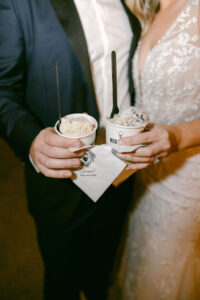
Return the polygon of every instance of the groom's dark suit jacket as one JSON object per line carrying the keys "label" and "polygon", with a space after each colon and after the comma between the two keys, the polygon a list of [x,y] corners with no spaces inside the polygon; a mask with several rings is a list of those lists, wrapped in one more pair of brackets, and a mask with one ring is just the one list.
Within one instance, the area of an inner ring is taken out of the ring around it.
{"label": "groom's dark suit jacket", "polygon": [[[0,0],[0,119],[1,131],[6,140],[25,164],[27,187],[30,211],[36,218],[45,217],[59,205],[63,208],[57,210],[58,214],[50,219],[53,224],[56,217],[61,220],[67,210],[71,217],[77,206],[82,193],[70,180],[61,180],[46,178],[42,174],[37,174],[29,163],[28,156],[30,146],[34,138],[44,127],[53,126],[58,118],[55,67],[57,61],[59,65],[61,98],[61,107],[62,115],[78,112],[87,112],[98,119],[98,114],[91,74],[86,42],[79,18],[73,1],[69,0]],[[131,75],[131,61],[140,33],[140,25],[136,18],[126,9],[134,35],[130,54],[129,69],[130,91],[133,101],[134,93]],[[73,204],[66,201],[66,197],[73,197]],[[57,203],[65,201],[64,207]]]}

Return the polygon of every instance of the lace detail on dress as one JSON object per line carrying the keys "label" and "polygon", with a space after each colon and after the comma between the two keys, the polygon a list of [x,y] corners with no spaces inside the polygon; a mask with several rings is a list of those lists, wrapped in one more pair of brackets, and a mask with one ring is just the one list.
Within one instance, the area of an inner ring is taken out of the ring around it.
{"label": "lace detail on dress", "polygon": [[[125,262],[121,268],[120,276],[125,280],[121,280],[122,290],[121,300],[195,300],[200,299],[200,147],[195,147],[182,152],[172,154],[155,165],[136,173],[135,188],[134,206],[130,213],[129,228],[125,254]],[[189,121],[200,117],[200,43],[198,13],[199,0],[189,0],[173,24],[162,38],[148,54],[143,66],[143,70],[139,74],[138,67],[139,44],[134,60],[134,72],[136,92],[136,104],[151,115],[151,122],[158,123],[175,124]]]}
{"label": "lace detail on dress", "polygon": [[[136,102],[137,106],[143,106],[150,115],[152,122],[174,124],[192,120],[200,117],[199,85],[200,85],[199,67],[200,53],[200,39],[198,33],[198,11],[197,6],[199,2],[195,0],[190,2],[179,15],[174,23],[161,39],[148,54],[141,73],[137,73],[138,56],[140,43],[137,50],[134,61],[135,84],[137,93]],[[187,101],[192,97],[194,101]]]}

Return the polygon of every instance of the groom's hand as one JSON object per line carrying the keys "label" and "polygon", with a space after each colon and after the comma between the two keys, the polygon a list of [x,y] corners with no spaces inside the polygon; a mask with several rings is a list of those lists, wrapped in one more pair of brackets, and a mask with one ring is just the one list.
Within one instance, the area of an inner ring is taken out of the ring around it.
{"label": "groom's hand", "polygon": [[84,151],[80,151],[79,153],[74,153],[69,150],[70,147],[77,148],[82,147],[82,142],[78,139],[73,139],[67,138],[60,136],[55,132],[53,128],[46,128],[39,133],[34,140],[31,146],[30,151],[30,155],[33,162],[39,171],[44,175],[48,177],[57,178],[68,178],[72,176],[72,170],[81,166],[80,157],[84,155]]}

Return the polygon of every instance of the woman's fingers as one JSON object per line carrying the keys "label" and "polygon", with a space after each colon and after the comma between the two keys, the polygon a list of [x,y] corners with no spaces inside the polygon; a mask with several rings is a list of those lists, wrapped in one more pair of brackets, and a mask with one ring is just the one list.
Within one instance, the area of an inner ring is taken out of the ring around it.
{"label": "woman's fingers", "polygon": [[136,163],[132,164],[129,164],[126,168],[126,170],[136,170],[134,171],[146,168],[151,164],[148,163]]}
{"label": "woman's fingers", "polygon": [[127,145],[132,146],[130,145],[145,144],[154,143],[156,142],[163,141],[163,143],[168,143],[168,146],[170,146],[171,142],[172,135],[171,132],[172,130],[170,126],[162,124],[152,124],[151,129],[151,130],[144,132],[138,134],[133,136],[121,138],[118,142],[121,145]]}
{"label": "woman's fingers", "polygon": [[120,139],[118,142],[119,145],[126,145],[130,146],[134,145],[143,144],[151,143],[157,141],[158,141],[159,138],[157,132],[156,133],[153,129],[152,131],[145,132],[137,134],[137,135],[125,137]]}
{"label": "woman's fingers", "polygon": [[135,156],[144,157],[154,158],[156,155],[158,158],[162,158],[166,156],[169,152],[169,146],[167,142],[159,141],[160,142],[155,142],[149,145],[149,146],[137,148],[134,152],[134,154]]}
{"label": "woman's fingers", "polygon": [[144,157],[138,156],[133,153],[128,154],[128,153],[124,154],[118,154],[118,157],[126,161],[136,163],[153,163],[154,161],[154,157]]}
{"label": "woman's fingers", "polygon": [[[146,164],[151,165],[151,164],[155,163],[155,157],[158,159],[165,157],[168,153],[163,144],[162,141],[160,141],[158,142],[152,143],[151,145],[143,147],[137,148],[134,152],[130,153],[122,153],[118,154],[118,157],[128,162],[130,162],[136,164]],[[134,166],[133,169],[137,169],[138,167],[139,166]],[[148,165],[145,165],[145,166],[146,167]]]}

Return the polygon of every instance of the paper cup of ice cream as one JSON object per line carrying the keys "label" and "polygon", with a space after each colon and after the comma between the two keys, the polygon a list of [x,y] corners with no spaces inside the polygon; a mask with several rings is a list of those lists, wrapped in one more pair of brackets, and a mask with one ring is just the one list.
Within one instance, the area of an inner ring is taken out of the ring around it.
{"label": "paper cup of ice cream", "polygon": [[96,136],[96,132],[98,125],[97,121],[91,116],[86,114],[74,113],[76,114],[70,114],[65,116],[61,119],[61,123],[59,126],[59,120],[56,122],[55,127],[55,131],[61,136],[74,139],[72,138],[80,139],[86,147],[87,146],[92,145],[95,141]]}
{"label": "paper cup of ice cream", "polygon": [[110,145],[117,144],[119,139],[123,137],[132,136],[144,131],[144,129],[148,123],[149,121],[149,115],[138,108],[133,106],[130,106],[129,108],[116,115],[115,114],[113,118],[107,118],[106,123],[106,143]]}

